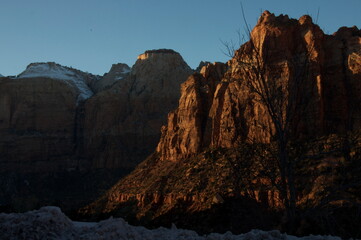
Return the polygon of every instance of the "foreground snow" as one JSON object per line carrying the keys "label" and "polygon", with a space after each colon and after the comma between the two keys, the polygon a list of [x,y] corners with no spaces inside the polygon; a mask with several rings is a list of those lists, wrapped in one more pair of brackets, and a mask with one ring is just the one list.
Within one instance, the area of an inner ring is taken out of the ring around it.
{"label": "foreground snow", "polygon": [[86,81],[83,76],[72,69],[60,65],[55,63],[34,63],[29,65],[25,71],[18,75],[18,78],[25,78],[44,77],[51,78],[56,80],[63,81],[72,86],[78,89],[79,93],[78,101],[80,101],[89,98],[93,95],[92,91],[86,83]]}
{"label": "foreground snow", "polygon": [[341,240],[337,237],[325,236],[312,236],[300,238],[283,234],[278,231],[271,231],[267,232],[258,230],[253,230],[249,233],[238,235],[232,235],[231,233],[219,234],[214,233],[204,236],[200,236],[194,231],[178,229],[174,227],[171,229],[161,228],[150,230],[143,227],[136,227],[130,225],[120,218],[112,218],[96,223],[74,222],[65,216],[58,207],[44,207],[40,209],[24,213],[0,214],[0,233],[1,239],[81,239],[122,239],[145,240],[175,239],[206,240],[266,240],[285,239],[296,240],[300,239],[307,240]]}

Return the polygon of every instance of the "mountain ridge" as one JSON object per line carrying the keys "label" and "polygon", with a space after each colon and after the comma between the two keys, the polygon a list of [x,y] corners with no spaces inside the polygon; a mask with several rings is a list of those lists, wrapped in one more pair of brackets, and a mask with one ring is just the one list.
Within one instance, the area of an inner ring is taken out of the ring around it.
{"label": "mountain ridge", "polygon": [[[79,207],[113,184],[115,180],[129,172],[154,149],[160,136],[159,128],[165,122],[168,110],[175,107],[179,96],[179,84],[193,72],[178,53],[171,56],[157,56],[144,60],[139,60],[133,67],[137,73],[132,73],[132,69],[124,64],[114,64],[107,75],[100,77],[54,63],[33,63],[18,77],[3,77],[0,81],[0,168],[2,174],[0,178],[0,195],[3,200],[0,204],[19,211],[28,210],[40,205],[58,204],[67,211]],[[94,193],[83,191],[93,185]],[[70,181],[72,187],[63,187]],[[68,200],[63,201],[64,195]]]}

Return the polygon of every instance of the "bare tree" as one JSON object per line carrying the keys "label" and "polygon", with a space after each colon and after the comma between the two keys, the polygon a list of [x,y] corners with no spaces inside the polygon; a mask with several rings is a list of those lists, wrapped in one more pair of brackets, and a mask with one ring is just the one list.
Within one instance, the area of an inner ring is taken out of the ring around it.
{"label": "bare tree", "polygon": [[[249,94],[253,96],[253,101],[257,101],[264,106],[272,124],[268,129],[277,148],[273,164],[277,166],[279,176],[272,177],[271,181],[279,191],[284,205],[288,224],[292,227],[294,223],[296,215],[296,197],[295,174],[295,165],[298,157],[291,157],[290,147],[292,142],[297,136],[297,127],[300,122],[300,116],[306,112],[309,105],[309,98],[305,93],[308,91],[305,82],[308,78],[309,66],[309,54],[312,50],[301,51],[297,54],[291,57],[284,56],[283,61],[275,63],[272,51],[267,45],[262,45],[258,42],[255,42],[251,35],[251,32],[245,17],[243,6],[241,5],[243,19],[246,25],[246,31],[249,38],[248,42],[243,45],[234,59],[236,59],[241,83],[247,87]],[[226,54],[234,53],[234,46],[226,42],[222,42],[226,49]],[[278,70],[285,70],[291,72],[286,78],[274,73]]]}

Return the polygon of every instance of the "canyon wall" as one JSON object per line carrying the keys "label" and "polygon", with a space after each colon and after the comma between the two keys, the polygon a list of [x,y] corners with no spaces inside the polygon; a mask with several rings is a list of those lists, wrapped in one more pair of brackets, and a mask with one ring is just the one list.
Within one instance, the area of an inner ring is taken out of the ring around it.
{"label": "canyon wall", "polygon": [[[250,213],[252,219],[257,218],[257,208],[259,212],[282,208],[283,204],[276,186],[264,172],[276,174],[277,168],[264,169],[264,165],[267,158],[261,154],[266,152],[264,147],[273,140],[275,127],[267,108],[249,84],[249,79],[259,76],[272,83],[275,91],[281,91],[287,104],[293,96],[297,96],[293,117],[290,123],[290,131],[298,142],[310,142],[308,148],[330,146],[326,139],[330,136],[344,136],[360,129],[361,63],[361,31],[356,28],[342,28],[333,35],[325,35],[309,16],[303,16],[299,20],[291,19],[284,15],[276,16],[265,10],[254,29],[250,33],[251,39],[237,50],[233,58],[226,64],[219,63],[207,64],[199,72],[192,75],[182,84],[178,107],[168,114],[168,124],[162,127],[162,136],[154,154],[142,163],[129,175],[121,180],[100,199],[79,212],[87,216],[104,216],[117,214],[151,224],[172,222],[195,228],[216,222],[218,217],[234,215],[238,211],[242,214],[249,214],[248,209],[254,209],[255,213]],[[304,160],[297,168],[301,173],[299,185],[302,193],[296,197],[298,202],[322,202],[316,197],[325,186],[335,184],[326,169],[336,169],[352,165],[351,161],[346,164],[340,151],[313,159]],[[361,146],[360,141],[353,151],[353,159],[357,161]],[[243,221],[239,219],[229,225],[238,226]],[[315,138],[320,141],[311,143]]]}
{"label": "canyon wall", "polygon": [[[194,74],[182,86],[182,92],[178,108],[170,113],[168,117],[168,125],[162,128],[162,137],[157,149],[161,159],[176,161],[209,148],[226,147],[234,147],[243,142],[268,142],[271,136],[272,122],[266,108],[255,93],[250,90],[247,81],[241,80],[247,78],[252,70],[248,68],[247,63],[252,59],[259,58],[272,65],[264,75],[270,81],[278,81],[279,86],[288,86],[289,90],[294,82],[299,81],[299,75],[303,75],[303,82],[298,86],[305,100],[296,107],[295,121],[292,127],[299,138],[314,137],[335,133],[342,133],[360,128],[361,120],[360,104],[361,88],[360,68],[361,44],[361,31],[356,28],[342,28],[333,35],[325,35],[319,27],[312,23],[310,16],[303,16],[298,21],[282,15],[277,17],[268,12],[264,12],[251,33],[251,41],[247,42],[236,51],[234,57],[229,63],[228,72],[218,70],[221,64],[209,65],[202,70],[203,74]],[[252,50],[252,43],[259,49],[258,55]]]}

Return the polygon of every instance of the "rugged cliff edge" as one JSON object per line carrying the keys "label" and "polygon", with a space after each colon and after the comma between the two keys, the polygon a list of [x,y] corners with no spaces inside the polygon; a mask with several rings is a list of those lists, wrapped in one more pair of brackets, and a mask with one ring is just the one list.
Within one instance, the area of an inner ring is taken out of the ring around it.
{"label": "rugged cliff edge", "polygon": [[[266,110],[242,79],[248,78],[249,70],[247,64],[240,64],[256,58],[250,50],[253,44],[258,46],[260,56],[271,65],[263,75],[269,79],[277,79],[281,86],[290,86],[298,79],[300,64],[296,59],[308,64],[302,65],[303,82],[301,87],[308,106],[299,105],[295,121],[291,123],[299,142],[307,143],[307,150],[311,153],[317,149],[333,149],[315,157],[302,160],[297,167],[299,193],[297,205],[319,211],[311,217],[306,214],[298,226],[301,233],[323,230],[322,210],[326,206],[332,213],[326,211],[336,224],[334,230],[339,231],[356,227],[351,220],[340,220],[338,209],[348,212],[359,222],[359,216],[351,214],[360,201],[360,185],[356,178],[360,171],[358,164],[361,155],[359,138],[361,107],[361,31],[356,28],[342,28],[333,35],[325,35],[309,16],[304,16],[297,20],[281,15],[277,17],[266,11],[262,15],[251,33],[252,40],[244,44],[227,64],[209,64],[182,84],[178,108],[169,113],[167,125],[163,126],[161,139],[154,154],[141,164],[129,175],[120,181],[103,197],[80,212],[86,216],[121,215],[131,221],[152,225],[174,223],[201,231],[225,230],[242,231],[255,227],[274,228],[281,222],[278,210],[283,207],[274,184],[262,172],[275,170],[263,168],[262,146],[272,141],[270,133],[274,126]],[[357,137],[345,156],[342,148],[331,148],[352,136]],[[243,216],[258,219],[251,223],[242,221]],[[353,183],[342,187],[339,182]],[[266,217],[263,211],[272,211]],[[346,178],[342,171],[349,171]],[[314,229],[315,223],[320,228]]]}

